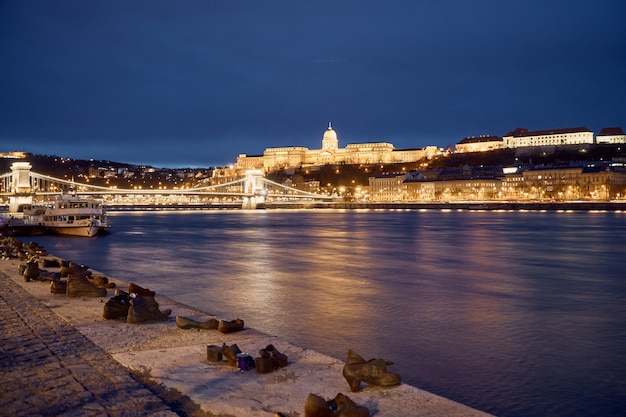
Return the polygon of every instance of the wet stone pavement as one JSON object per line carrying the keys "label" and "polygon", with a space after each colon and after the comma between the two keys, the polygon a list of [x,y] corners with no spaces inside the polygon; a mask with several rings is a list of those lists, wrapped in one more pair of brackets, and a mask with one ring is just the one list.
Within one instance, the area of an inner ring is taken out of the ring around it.
{"label": "wet stone pavement", "polygon": [[0,270],[0,416],[143,416],[168,417],[177,415],[164,400],[155,394],[109,355],[24,290]]}

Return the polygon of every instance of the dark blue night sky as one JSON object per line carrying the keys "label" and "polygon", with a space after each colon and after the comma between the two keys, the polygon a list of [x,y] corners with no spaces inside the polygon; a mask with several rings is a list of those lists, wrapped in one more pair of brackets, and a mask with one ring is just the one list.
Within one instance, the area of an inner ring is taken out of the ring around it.
{"label": "dark blue night sky", "polygon": [[533,130],[584,126],[597,133],[604,127],[626,127],[626,1],[532,0],[521,1],[465,0],[236,1],[94,0],[0,0],[0,152],[17,150],[84,159],[93,158],[166,167],[209,166],[232,164],[239,153],[260,154],[266,147],[299,146],[318,149],[328,121],[333,123],[341,147],[354,142],[388,141],[398,148],[419,148],[427,145],[448,146],[467,136],[489,134],[501,136],[519,126]]}

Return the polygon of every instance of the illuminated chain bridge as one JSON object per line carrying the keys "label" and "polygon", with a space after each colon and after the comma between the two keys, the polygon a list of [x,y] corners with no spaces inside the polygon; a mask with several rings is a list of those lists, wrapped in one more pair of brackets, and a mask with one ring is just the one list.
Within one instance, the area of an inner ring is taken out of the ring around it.
{"label": "illuminated chain bridge", "polygon": [[262,170],[249,170],[244,177],[226,183],[206,186],[200,185],[191,188],[170,190],[122,189],[93,185],[56,178],[31,171],[31,165],[27,162],[15,162],[11,168],[11,172],[0,175],[0,198],[4,200],[17,196],[29,195],[37,199],[43,199],[69,191],[79,195],[89,195],[100,198],[109,206],[197,206],[236,207],[246,209],[262,208],[274,204],[301,204],[309,202],[334,201],[332,196],[317,194],[289,187],[264,178]]}

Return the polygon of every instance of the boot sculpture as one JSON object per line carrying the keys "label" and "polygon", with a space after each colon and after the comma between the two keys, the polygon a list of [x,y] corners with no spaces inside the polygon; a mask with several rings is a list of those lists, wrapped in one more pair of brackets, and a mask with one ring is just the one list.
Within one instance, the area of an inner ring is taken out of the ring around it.
{"label": "boot sculpture", "polygon": [[352,392],[359,392],[361,380],[369,385],[385,387],[394,386],[401,384],[401,379],[399,375],[387,371],[387,366],[394,363],[379,358],[366,361],[360,356],[351,350],[349,350],[346,362],[342,371],[344,377],[348,383]]}
{"label": "boot sculpture", "polygon": [[237,354],[242,353],[239,347],[235,344],[228,346],[224,343],[222,347],[222,354],[227,360],[229,366],[237,367],[237,362],[238,362],[237,358]]}
{"label": "boot sculpture", "polygon": [[66,294],[67,292],[67,282],[66,280],[62,280],[58,279],[60,280],[52,280],[51,283],[51,293],[54,294]]}
{"label": "boot sculpture", "polygon": [[219,323],[217,319],[213,318],[209,319],[205,322],[197,321],[187,318],[179,316],[176,316],[176,324],[178,328],[185,329],[189,329],[193,328],[202,329],[213,330],[218,329],[218,325]]}
{"label": "boot sculpture", "polygon": [[95,276],[91,277],[88,277],[89,281],[95,285],[96,286],[102,288],[108,288],[113,289],[116,285],[115,283],[109,282],[108,278],[105,276]]}
{"label": "boot sculpture", "polygon": [[43,269],[39,269],[39,280],[43,282],[50,281],[60,280],[61,278],[60,273],[58,272],[51,272],[47,270]]}
{"label": "boot sculpture", "polygon": [[288,356],[280,352],[271,344],[265,348],[265,351],[270,353],[272,355],[273,359],[274,368],[279,368],[286,367],[288,364]]}
{"label": "boot sculpture", "polygon": [[170,309],[163,311],[159,310],[158,304],[154,298],[154,296],[140,296],[136,295],[135,297],[130,299],[130,306],[128,311],[127,320],[128,323],[139,323],[151,321],[166,321],[171,313]]}
{"label": "boot sculpture", "polygon": [[60,264],[58,260],[56,259],[43,259],[39,262],[41,263],[41,267],[44,268],[60,267]]}
{"label": "boot sculpture", "polygon": [[238,318],[231,321],[220,320],[218,324],[218,330],[223,333],[231,333],[243,330],[244,326],[244,321]]}
{"label": "boot sculpture", "polygon": [[274,367],[274,360],[270,352],[265,349],[261,349],[259,351],[260,357],[255,358],[255,367],[257,373],[268,373],[273,371]]}
{"label": "boot sculpture", "polygon": [[50,284],[50,292],[53,294],[66,294],[67,292],[67,281],[61,281],[60,279],[56,279],[51,281]]}
{"label": "boot sculpture", "polygon": [[67,281],[67,288],[66,297],[105,297],[108,291],[104,288],[98,288],[87,279],[86,276],[79,275],[75,276],[70,274]]}
{"label": "boot sculpture", "polygon": [[334,417],[333,411],[330,406],[324,398],[314,394],[310,393],[307,397],[305,402],[304,409],[304,417]]}
{"label": "boot sculpture", "polygon": [[142,296],[156,296],[155,292],[145,288],[139,286],[139,285],[132,283],[130,283],[128,289],[128,293],[135,294]]}
{"label": "boot sculpture", "polygon": [[60,269],[61,277],[69,277],[70,275],[81,276],[91,276],[91,271],[89,271],[89,267],[84,265],[80,265],[73,262],[70,260],[66,267],[63,263]]}
{"label": "boot sculpture", "polygon": [[129,294],[125,292],[120,290],[116,290],[114,296],[112,297],[105,303],[103,311],[103,319],[127,319],[130,306],[130,298]]}
{"label": "boot sculpture", "polygon": [[38,265],[37,259],[32,258],[27,261],[27,263],[25,269],[23,272],[24,280],[27,282],[39,279],[40,273],[40,271]]}

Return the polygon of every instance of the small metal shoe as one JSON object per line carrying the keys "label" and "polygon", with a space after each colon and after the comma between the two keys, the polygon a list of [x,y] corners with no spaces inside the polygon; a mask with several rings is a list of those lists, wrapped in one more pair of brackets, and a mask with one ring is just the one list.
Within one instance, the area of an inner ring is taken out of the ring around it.
{"label": "small metal shoe", "polygon": [[190,329],[194,328],[198,329],[213,330],[218,329],[218,325],[219,323],[217,319],[213,318],[207,320],[203,322],[179,316],[176,316],[176,324],[178,328],[185,329]]}
{"label": "small metal shoe", "polygon": [[105,304],[103,311],[103,319],[127,319],[128,313],[130,306],[130,298],[128,294],[123,292],[118,293],[117,290],[113,298],[112,296]]}
{"label": "small metal shoe", "polygon": [[128,291],[129,293],[133,293],[142,296],[150,296],[154,297],[156,294],[155,292],[145,288],[133,283],[130,283],[128,287]]}
{"label": "small metal shoe", "polygon": [[66,297],[105,297],[107,293],[107,289],[97,287],[88,280],[86,276],[82,275],[69,275],[67,282],[67,288]]}
{"label": "small metal shoe", "polygon": [[255,367],[257,373],[268,373],[273,371],[274,367],[274,360],[271,354],[266,349],[262,349],[258,352],[261,356],[255,359]]}
{"label": "small metal shoe", "polygon": [[238,318],[231,321],[220,320],[218,324],[218,330],[223,333],[231,333],[243,330],[244,326],[244,321]]}
{"label": "small metal shoe", "polygon": [[275,368],[279,368],[286,367],[288,364],[288,356],[278,351],[274,346],[275,345],[269,344],[265,349],[265,351],[269,352],[272,356],[274,365]]}
{"label": "small metal shoe", "polygon": [[111,289],[115,287],[116,285],[115,283],[109,282],[108,278],[105,276],[94,276],[92,277],[88,277],[89,281],[96,286],[102,288],[106,288]]}
{"label": "small metal shoe", "polygon": [[222,354],[226,359],[228,363],[229,367],[230,366],[236,367],[238,362],[237,355],[238,354],[242,353],[238,346],[235,344],[228,346],[225,344],[223,344],[222,349]]}
{"label": "small metal shoe", "polygon": [[347,396],[339,392],[334,399],[328,402],[331,406],[331,408],[336,409],[334,415],[344,417],[370,417],[370,412],[368,408],[364,406],[359,406],[351,399]]}
{"label": "small metal shoe", "polygon": [[329,403],[323,398],[313,393],[309,393],[305,401],[304,410],[304,417],[334,417],[334,411]]}
{"label": "small metal shoe", "polygon": [[158,304],[153,296],[137,296],[130,299],[130,306],[128,311],[127,320],[128,323],[139,323],[153,321],[167,321],[170,314],[171,314],[171,310],[169,309],[162,311],[159,308]]}
{"label": "small metal shoe", "polygon": [[67,281],[63,280],[55,280],[51,281],[51,293],[54,294],[66,294],[67,288]]}
{"label": "small metal shoe", "polygon": [[387,366],[394,363],[378,358],[367,361],[351,350],[349,350],[346,362],[342,370],[342,374],[348,383],[352,392],[358,392],[362,381],[370,385],[385,387],[395,386],[401,384],[401,379],[399,375],[387,371]]}

